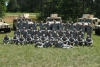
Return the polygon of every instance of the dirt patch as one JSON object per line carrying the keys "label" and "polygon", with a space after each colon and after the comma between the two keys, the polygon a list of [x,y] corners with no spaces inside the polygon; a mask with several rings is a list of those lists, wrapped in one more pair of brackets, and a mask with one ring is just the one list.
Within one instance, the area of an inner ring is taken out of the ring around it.
{"label": "dirt patch", "polygon": [[18,17],[16,16],[6,16],[3,18],[5,22],[11,22],[12,23],[14,18]]}

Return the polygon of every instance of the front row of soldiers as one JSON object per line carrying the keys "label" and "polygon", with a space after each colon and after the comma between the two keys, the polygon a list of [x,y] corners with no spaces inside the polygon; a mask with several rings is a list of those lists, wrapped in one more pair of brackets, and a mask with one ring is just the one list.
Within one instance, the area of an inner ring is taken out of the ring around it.
{"label": "front row of soldiers", "polygon": [[54,44],[54,47],[63,48],[73,48],[75,45],[86,46],[84,45],[88,46],[92,46],[93,41],[89,35],[88,34],[86,38],[82,38],[82,36],[80,35],[76,38],[73,37],[73,34],[71,34],[69,38],[65,36],[67,35],[64,34],[61,38],[58,34],[57,37],[53,37],[51,33],[49,37],[44,36],[46,35],[44,33],[40,38],[37,34],[34,36],[32,38],[30,34],[28,34],[25,39],[22,34],[19,38],[19,35],[18,37],[16,33],[14,36],[14,37],[10,39],[10,37],[6,34],[4,38],[3,39],[3,43],[5,44],[9,44],[11,42],[13,44],[35,44],[35,47],[43,47],[47,48],[48,47],[52,47]]}

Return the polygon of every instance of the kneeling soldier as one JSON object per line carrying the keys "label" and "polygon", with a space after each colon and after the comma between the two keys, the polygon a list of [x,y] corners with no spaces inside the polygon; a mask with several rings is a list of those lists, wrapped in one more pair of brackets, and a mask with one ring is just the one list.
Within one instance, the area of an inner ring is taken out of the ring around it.
{"label": "kneeling soldier", "polygon": [[3,44],[9,44],[10,40],[10,37],[9,39],[8,35],[7,33],[3,39]]}
{"label": "kneeling soldier", "polygon": [[85,40],[85,44],[88,46],[92,46],[93,41],[88,34],[87,37]]}
{"label": "kneeling soldier", "polygon": [[73,35],[71,35],[71,37],[69,39],[69,44],[73,46],[75,45],[75,38],[74,40]]}
{"label": "kneeling soldier", "polygon": [[16,33],[12,39],[12,43],[14,44],[18,44],[18,37]]}
{"label": "kneeling soldier", "polygon": [[32,44],[33,42],[31,35],[29,34],[26,38],[26,44]]}
{"label": "kneeling soldier", "polygon": [[25,39],[22,34],[18,41],[18,44],[25,44]]}
{"label": "kneeling soldier", "polygon": [[78,45],[84,46],[84,39],[80,36],[82,35],[79,35],[78,40]]}

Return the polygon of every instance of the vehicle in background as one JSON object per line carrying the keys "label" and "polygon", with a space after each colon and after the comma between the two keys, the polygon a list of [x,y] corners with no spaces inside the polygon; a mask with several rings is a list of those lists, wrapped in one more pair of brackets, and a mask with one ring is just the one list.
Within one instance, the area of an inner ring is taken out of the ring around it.
{"label": "vehicle in background", "polygon": [[49,24],[53,24],[54,22],[54,20],[57,24],[61,22],[62,20],[62,18],[57,16],[59,15],[57,14],[51,14],[49,18],[48,16],[46,19],[46,24],[48,21]]}
{"label": "vehicle in background", "polygon": [[32,20],[29,16],[29,14],[21,14],[23,15],[19,15],[17,18],[13,19],[13,28],[15,31],[18,23],[18,22],[23,21],[28,21],[28,24],[33,24]]}
{"label": "vehicle in background", "polygon": [[83,22],[85,26],[89,25],[87,24],[90,23],[94,30],[96,28],[94,27],[100,23],[100,20],[97,18],[93,16],[95,15],[89,14],[83,14],[82,18],[78,18],[77,23],[80,25],[82,25]]}
{"label": "vehicle in background", "polygon": [[100,25],[96,25],[95,28],[95,34],[100,35]]}
{"label": "vehicle in background", "polygon": [[0,18],[0,31],[4,31],[5,33],[10,32],[11,32],[11,28],[10,24],[4,23],[6,22],[2,20],[4,19]]}

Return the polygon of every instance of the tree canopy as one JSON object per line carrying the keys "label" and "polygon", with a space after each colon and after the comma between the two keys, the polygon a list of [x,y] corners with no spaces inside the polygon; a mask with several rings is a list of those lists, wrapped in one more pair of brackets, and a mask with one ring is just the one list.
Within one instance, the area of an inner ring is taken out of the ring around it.
{"label": "tree canopy", "polygon": [[8,1],[7,12],[32,12],[41,13],[42,17],[46,18],[48,16],[52,13],[57,13],[62,17],[64,18],[62,19],[71,20],[69,19],[75,20],[79,17],[83,16],[81,15],[86,13],[90,14],[94,14],[95,16],[100,18],[100,13],[99,15],[100,11],[99,9],[100,5],[100,0],[0,0],[0,15],[1,17],[4,13],[6,9],[5,5],[5,1]]}
{"label": "tree canopy", "polygon": [[0,0],[0,17],[4,16],[6,9],[6,7],[5,0]]}

